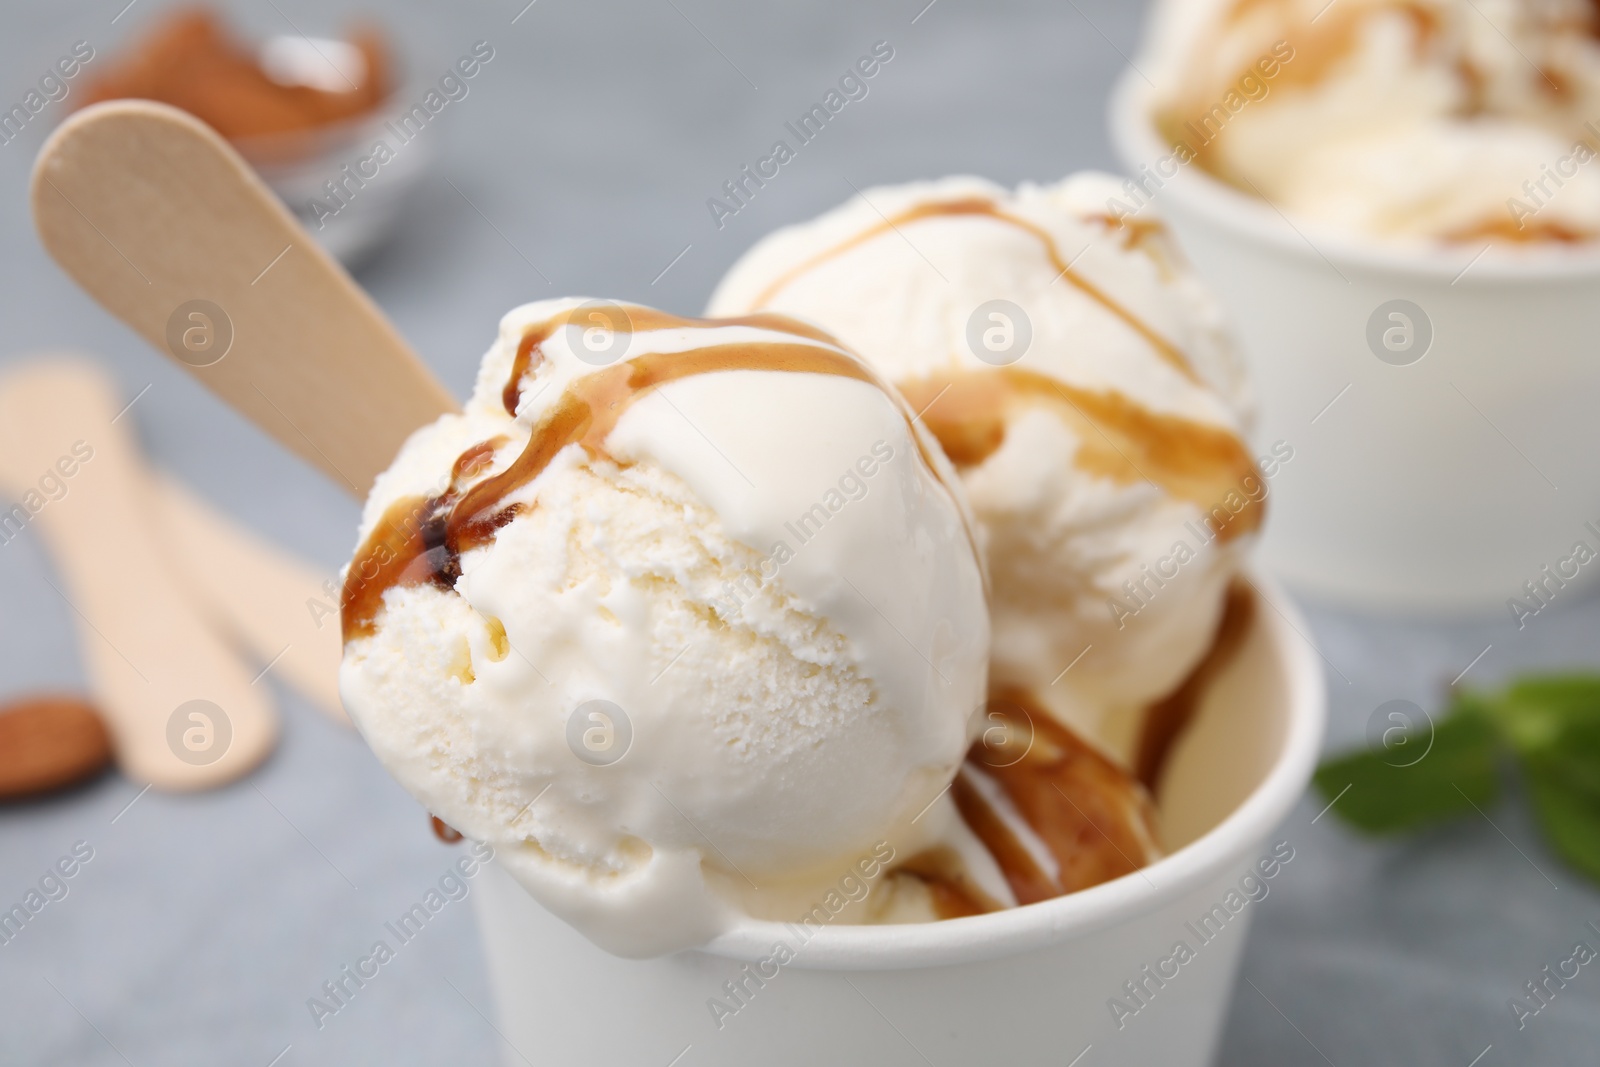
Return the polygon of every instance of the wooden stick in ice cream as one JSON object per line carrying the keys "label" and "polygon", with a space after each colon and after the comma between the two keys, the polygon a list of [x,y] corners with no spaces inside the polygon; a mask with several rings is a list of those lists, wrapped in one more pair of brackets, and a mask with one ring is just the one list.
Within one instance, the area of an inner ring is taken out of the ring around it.
{"label": "wooden stick in ice cream", "polygon": [[86,292],[185,368],[232,407],[358,497],[363,497],[411,431],[456,408],[456,404],[367,295],[310,237],[240,156],[211,129],[182,111],[149,101],[123,100],[95,105],[73,115],[46,141],[34,168],[32,192],[33,216],[46,249]]}
{"label": "wooden stick in ice cream", "polygon": [[167,566],[149,509],[150,483],[125,424],[116,422],[122,403],[97,370],[81,360],[60,356],[10,370],[0,381],[0,481],[19,502],[7,530],[37,524],[63,577],[53,580],[79,628],[92,690],[109,722],[119,763],[131,778],[171,790],[200,789],[234,779],[256,765],[272,750],[278,725],[267,688],[213,629]]}

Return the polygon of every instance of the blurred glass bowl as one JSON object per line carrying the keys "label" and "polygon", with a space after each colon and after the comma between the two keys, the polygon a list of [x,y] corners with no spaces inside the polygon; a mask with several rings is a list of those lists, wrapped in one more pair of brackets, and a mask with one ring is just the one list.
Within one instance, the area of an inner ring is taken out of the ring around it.
{"label": "blurred glass bowl", "polygon": [[[378,109],[358,118],[295,133],[236,139],[233,143],[321,245],[349,268],[365,261],[396,229],[406,198],[437,158],[430,139],[406,133],[398,124],[406,97],[398,85]],[[337,92],[367,76],[366,63],[360,50],[341,40],[282,35],[264,41],[257,56],[264,70],[276,81]]]}

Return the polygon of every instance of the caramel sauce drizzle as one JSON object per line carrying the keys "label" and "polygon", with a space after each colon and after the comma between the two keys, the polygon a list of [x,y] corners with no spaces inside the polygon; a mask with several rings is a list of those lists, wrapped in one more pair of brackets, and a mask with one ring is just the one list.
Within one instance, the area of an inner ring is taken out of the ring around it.
{"label": "caramel sauce drizzle", "polygon": [[461,484],[463,480],[474,476],[491,463],[494,455],[498,449],[508,442],[508,437],[501,435],[473,446],[459,456],[452,467],[451,482],[453,486]]}
{"label": "caramel sauce drizzle", "polygon": [[1256,599],[1249,585],[1236,580],[1228,589],[1221,617],[1208,652],[1173,692],[1150,706],[1142,723],[1134,761],[1134,776],[1154,794],[1173,748],[1194,719],[1202,702],[1220,676],[1236,659],[1253,625],[1257,608]]}
{"label": "caramel sauce drizzle", "polygon": [[[524,331],[514,357],[512,370],[502,394],[502,402],[508,414],[515,416],[521,400],[523,382],[528,372],[537,368],[544,361],[542,346],[560,327],[577,324],[580,317],[599,318],[606,329],[619,333],[634,333],[673,328],[708,328],[718,326],[751,326],[803,337],[836,347],[839,341],[819,329],[784,315],[769,313],[714,320],[682,317],[640,305],[607,304],[602,307],[586,303],[570,309]],[[622,315],[607,315],[604,311],[613,309]]]}
{"label": "caramel sauce drizzle", "polygon": [[[1289,84],[1304,86],[1318,83],[1336,66],[1353,52],[1367,23],[1377,18],[1397,14],[1409,19],[1416,31],[1413,54],[1420,62],[1443,38],[1443,28],[1437,15],[1425,5],[1414,2],[1326,11],[1314,20],[1305,17],[1292,3],[1285,0],[1237,0],[1232,11],[1225,18],[1209,48],[1196,49],[1198,55],[1212,55],[1224,51],[1221,31],[1244,22],[1256,9],[1275,9],[1277,25],[1282,28],[1282,36],[1295,50],[1295,56],[1270,80],[1274,88]],[[1253,68],[1247,66],[1239,70],[1234,78],[1211,95],[1219,97]]]}
{"label": "caramel sauce drizzle", "polygon": [[893,868],[895,875],[908,875],[925,885],[930,895],[934,912],[941,919],[976,915],[1001,910],[1002,904],[988,895],[972,879],[962,858],[952,848],[941,846],[919,853]]}
{"label": "caramel sauce drizzle", "polygon": [[1143,338],[1163,360],[1192,382],[1200,381],[1184,353],[1101,289],[1071,268],[1052,235],[1041,226],[1004,210],[991,200],[979,197],[918,205],[866,229],[847,240],[810,258],[781,275],[764,289],[752,302],[752,308],[765,307],[781,291],[802,275],[868,241],[905,225],[928,218],[966,216],[988,217],[1022,230],[1039,240],[1056,274],[1085,294]]}
{"label": "caramel sauce drizzle", "polygon": [[[490,461],[505,437],[475,445],[455,461],[450,488],[436,497],[407,497],[393,503],[352,560],[340,601],[344,642],[373,635],[385,592],[393,587],[429,584],[452,591],[461,575],[461,554],[488,544],[526,505],[504,505],[505,498],[534,480],[565,447],[578,443],[591,455],[605,455],[605,440],[625,412],[638,400],[665,383],[709,373],[740,369],[820,374],[857,380],[882,390],[900,409],[928,471],[939,474],[912,423],[915,418],[902,399],[863,363],[841,351],[798,342],[759,341],[708,346],[680,352],[649,353],[599,370],[575,380],[538,422],[521,454],[505,469],[467,486],[466,481]],[[636,329],[643,322],[675,326],[697,323],[758,325],[796,336],[837,344],[820,331],[780,316],[754,316],[740,320],[688,320],[642,308],[628,311]],[[528,332],[550,334],[544,323]]]}
{"label": "caramel sauce drizzle", "polygon": [[1179,277],[1187,261],[1175,243],[1167,226],[1159,220],[1129,216],[1121,218],[1102,213],[1085,216],[1085,220],[1101,227],[1105,234],[1114,238],[1120,237],[1122,250],[1142,254],[1151,261],[1164,281],[1171,282]]}
{"label": "caramel sauce drizzle", "polygon": [[524,332],[514,356],[513,367],[507,383],[502,392],[502,402],[508,414],[514,417],[520,404],[523,381],[527,373],[543,362],[544,355],[540,347],[556,327],[553,321]]}
{"label": "caramel sauce drizzle", "polygon": [[1033,903],[1060,895],[1064,891],[1059,883],[1039,866],[1033,855],[1023,845],[1009,826],[972,783],[971,770],[964,768],[957,776],[952,787],[951,795],[963,820],[982,842],[1001,870],[1019,905]]}
{"label": "caramel sauce drizzle", "polygon": [[[986,747],[982,740],[974,744],[950,791],[960,816],[993,857],[1019,905],[1035,903],[1096,885],[1142,868],[1149,860],[1149,844],[1156,839],[1154,807],[1146,790],[1130,774],[1097,751],[1021,690],[1000,690],[990,699],[989,717],[1002,719],[1008,741],[1004,746]],[[947,847],[921,853],[895,868],[896,874],[909,874],[928,887],[936,916],[945,919],[1000,910],[1001,905],[976,886],[960,857]],[[999,786],[1019,815],[1047,847],[1059,870],[1054,875],[1044,870],[971,779],[978,772],[986,775]]]}
{"label": "caramel sauce drizzle", "polygon": [[[1419,64],[1453,45],[1435,11],[1419,3],[1399,3],[1384,7],[1341,7],[1309,21],[1283,0],[1237,0],[1208,44],[1196,49],[1198,55],[1209,56],[1223,50],[1225,31],[1242,23],[1259,9],[1271,9],[1296,55],[1269,82],[1274,93],[1286,87],[1313,88],[1356,51],[1367,24],[1376,18],[1398,14],[1409,20],[1415,29],[1413,55]],[[1212,111],[1196,109],[1220,107],[1223,96],[1253,70],[1240,68],[1229,83],[1213,85],[1206,93],[1210,100],[1186,100],[1156,116],[1156,124],[1170,145],[1188,144],[1201,168],[1247,194],[1260,198],[1261,191],[1218,158],[1217,144],[1226,125],[1196,140],[1191,131],[1204,131],[1203,122]],[[1516,242],[1574,242],[1591,240],[1593,235],[1574,232],[1555,223],[1518,230],[1510,221],[1493,218],[1463,230],[1442,235],[1444,241],[1458,243],[1489,239]],[[1464,54],[1446,55],[1464,90],[1464,100],[1457,109],[1458,117],[1468,118],[1488,111],[1486,75]],[[1577,95],[1567,73],[1547,64],[1535,64],[1541,89],[1558,104],[1570,105]],[[1576,20],[1546,20],[1547,29],[1600,37],[1600,24],[1591,13]]]}
{"label": "caramel sauce drizzle", "polygon": [[437,839],[447,844],[453,844],[463,840],[464,835],[450,826],[442,820],[435,816],[430,816],[430,824],[433,832]]}
{"label": "caramel sauce drizzle", "polygon": [[[1333,7],[1314,24],[1284,0],[1238,0],[1212,34],[1209,43],[1198,46],[1194,54],[1206,57],[1224,52],[1225,34],[1260,9],[1273,10],[1282,38],[1294,48],[1294,56],[1266,83],[1274,94],[1292,87],[1305,89],[1319,84],[1335,67],[1355,51],[1368,20],[1381,15],[1399,13],[1410,19],[1417,30],[1414,52],[1420,61],[1441,37],[1441,27],[1433,12],[1415,2],[1383,8]],[[1257,58],[1252,54],[1248,64],[1236,70],[1230,80],[1214,82],[1203,91],[1203,99],[1182,100],[1155,117],[1157,127],[1170,145],[1187,144],[1201,168],[1247,194],[1259,198],[1261,193],[1244,176],[1235,173],[1218,159],[1217,145],[1233,117],[1222,101],[1247,75],[1261,76],[1252,67]],[[1269,53],[1273,43],[1262,37],[1260,53]],[[1214,116],[1219,107],[1226,118],[1219,122]]]}
{"label": "caramel sauce drizzle", "polygon": [[1474,243],[1484,240],[1497,240],[1512,243],[1554,243],[1574,244],[1592,241],[1596,235],[1580,230],[1576,230],[1555,221],[1532,220],[1520,227],[1507,213],[1505,218],[1497,216],[1482,221],[1474,225],[1446,233],[1443,240],[1459,243]]}
{"label": "caramel sauce drizzle", "polygon": [[[1229,431],[1149,411],[1119,393],[1086,391],[1050,376],[1013,367],[945,373],[896,384],[958,468],[978,465],[1003,444],[1008,419],[1024,404],[1049,404],[1077,429],[1081,443],[1074,464],[1126,484],[1146,480],[1210,513],[1256,472],[1254,462],[1240,439]],[[1183,354],[1067,266],[1048,231],[1007,213],[988,200],[977,198],[918,206],[807,260],[769,284],[753,303],[759,308],[806,271],[900,224],[931,216],[972,215],[992,217],[1024,229],[1044,243],[1050,262],[1066,277],[1133,328],[1190,381],[1200,382]],[[1241,511],[1219,523],[1218,532],[1228,541],[1260,527],[1265,507],[1249,500]],[[1144,241],[1164,232],[1160,224],[1148,224],[1128,239]]]}
{"label": "caramel sauce drizzle", "polygon": [[[1075,430],[1080,442],[1073,465],[1125,485],[1147,480],[1175,497],[1195,504],[1209,515],[1219,507],[1227,519],[1215,527],[1224,542],[1258,529],[1264,519],[1264,500],[1252,501],[1241,489],[1246,480],[1256,476],[1255,462],[1241,440],[1229,431],[1169,415],[1150,412],[1119,393],[1088,391],[1039,373],[1013,366],[977,371],[960,371],[899,384],[901,390],[958,469],[979,465],[1003,445],[1009,421],[1026,405],[1049,405]],[[1247,502],[1235,515],[1220,505],[1232,491]]]}
{"label": "caramel sauce drizzle", "polygon": [[[1142,724],[1133,771],[1120,767],[1057,720],[1025,691],[1001,690],[992,695],[988,710],[1005,721],[1007,744],[989,749],[981,740],[973,746],[951,792],[961,817],[995,859],[1019,904],[1032,903],[1087,888],[1142,868],[1149,860],[1148,843],[1158,840],[1154,795],[1172,751],[1221,674],[1236,661],[1255,620],[1256,603],[1247,583],[1236,582],[1229,591],[1221,619],[1207,654],[1173,692],[1150,707]],[[913,857],[894,871],[913,876],[928,887],[936,914],[942,919],[1000,910],[1000,905],[976,887],[959,856],[949,849],[935,849]],[[1000,786],[1025,823],[1044,841],[1061,870],[1057,877],[1046,873],[968,777],[973,772],[986,774]]]}
{"label": "caramel sauce drizzle", "polygon": [[1133,217],[1119,218],[1103,212],[1085,216],[1083,220],[1099,225],[1105,232],[1121,234],[1122,246],[1125,250],[1147,250],[1148,244],[1169,239],[1168,227],[1159,220]]}
{"label": "caramel sauce drizzle", "polygon": [[973,787],[952,790],[962,816],[994,856],[1020,904],[1031,903],[1084,889],[1138,870],[1149,861],[1149,843],[1155,839],[1156,812],[1148,793],[1131,775],[1063,725],[1024,691],[1012,690],[997,693],[989,709],[1012,721],[1013,735],[1032,739],[1023,756],[1006,766],[997,765],[992,749],[969,755],[969,764],[996,781],[1025,822],[1048,848],[1060,871],[1053,877],[1043,871]]}

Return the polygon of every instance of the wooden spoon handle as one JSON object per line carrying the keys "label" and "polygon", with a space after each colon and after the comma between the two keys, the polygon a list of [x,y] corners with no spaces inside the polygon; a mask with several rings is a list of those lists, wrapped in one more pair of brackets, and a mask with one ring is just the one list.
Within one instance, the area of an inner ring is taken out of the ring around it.
{"label": "wooden spoon handle", "polygon": [[37,526],[64,579],[55,583],[79,627],[91,688],[110,725],[119,763],[131,778],[174,790],[203,788],[232,780],[258,764],[273,749],[279,727],[268,689],[214,631],[167,566],[150,509],[150,479],[125,423],[114,422],[122,403],[108,381],[89,363],[65,356],[11,368],[0,380],[0,481],[16,504],[0,516],[0,529],[7,540]]}
{"label": "wooden spoon handle", "polygon": [[372,301],[302,228],[242,158],[210,128],[182,111],[149,101],[121,100],[90,106],[68,118],[43,146],[33,172],[32,205],[38,232],[53,257],[88,293],[259,427],[359,497],[389,464],[410,432],[458,406]]}
{"label": "wooden spoon handle", "polygon": [[226,517],[170,475],[153,471],[151,502],[156,526],[171,570],[185,581],[187,590],[202,606],[214,624],[270,671],[268,676],[287,683],[331,719],[349,726],[337,688],[343,651],[339,609],[341,591],[335,571],[320,573],[316,568]]}

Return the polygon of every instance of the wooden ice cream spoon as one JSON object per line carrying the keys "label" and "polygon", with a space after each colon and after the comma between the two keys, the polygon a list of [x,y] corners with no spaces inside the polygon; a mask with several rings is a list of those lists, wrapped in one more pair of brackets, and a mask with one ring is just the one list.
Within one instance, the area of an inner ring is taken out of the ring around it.
{"label": "wooden ice cream spoon", "polygon": [[156,470],[152,475],[153,520],[166,552],[168,566],[211,621],[238,647],[337,723],[350,725],[337,689],[342,646],[339,610],[340,591],[331,572],[325,574],[222,514],[172,476]]}
{"label": "wooden ice cream spoon", "polygon": [[[123,100],[94,105],[70,117],[45,143],[34,166],[31,200],[36,225],[46,249],[83,289],[249,420],[359,498],[390,463],[407,434],[458,406],[371,300],[313,240],[237,153],[209,127],[178,109],[147,101]],[[125,748],[131,774],[164,784],[204,784],[229,777],[227,765],[259,759],[271,742],[270,714],[241,697],[235,753],[208,773],[175,768],[145,736]],[[171,540],[177,551],[238,560],[260,558],[225,542],[215,524],[200,522],[187,501],[163,486],[140,481],[121,492],[154,493],[156,522],[178,523]],[[230,629],[252,646],[283,627],[239,615],[238,598],[201,579],[190,592]],[[308,634],[301,650],[290,650],[282,664],[301,685],[321,686],[323,704],[334,692],[326,647]],[[184,615],[189,605],[165,580],[155,604]],[[309,576],[281,566],[273,574],[299,589]],[[216,649],[218,638],[208,632],[191,640]],[[111,676],[125,670],[107,660]]]}
{"label": "wooden ice cream spoon", "polygon": [[241,157],[209,127],[180,110],[148,101],[122,100],[90,106],[68,118],[42,147],[33,172],[32,212],[45,247],[82,288],[252,422],[360,498],[389,464],[410,432],[458,406],[366,294],[313,240]]}
{"label": "wooden ice cream spoon", "polygon": [[125,424],[116,421],[123,403],[94,366],[65,355],[15,368],[0,378],[0,481],[18,503],[4,515],[8,538],[37,523],[65,580],[58,588],[79,627],[92,690],[110,725],[118,760],[130,777],[170,790],[200,789],[232,780],[258,764],[272,749],[278,723],[266,684],[253,684],[254,673],[216,633],[167,566],[150,508],[151,483]]}

